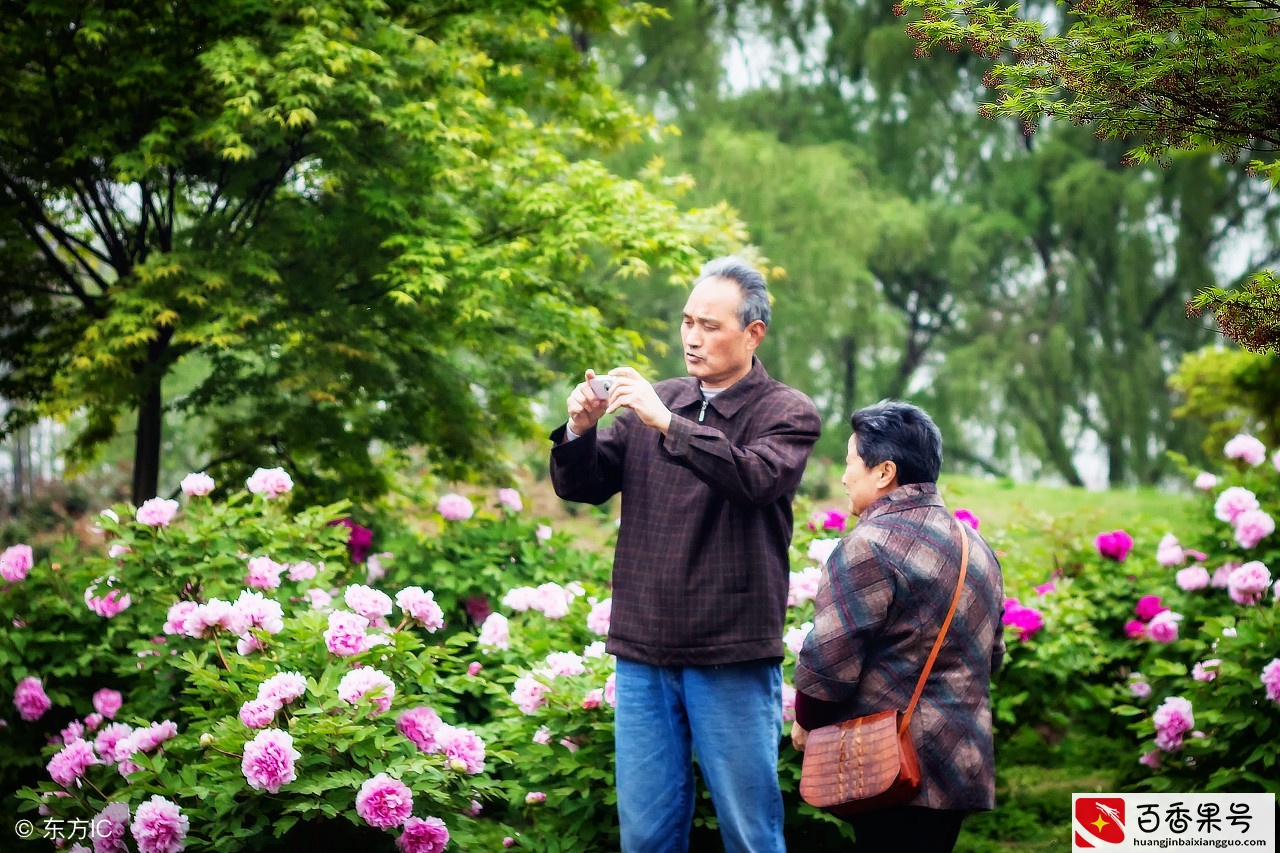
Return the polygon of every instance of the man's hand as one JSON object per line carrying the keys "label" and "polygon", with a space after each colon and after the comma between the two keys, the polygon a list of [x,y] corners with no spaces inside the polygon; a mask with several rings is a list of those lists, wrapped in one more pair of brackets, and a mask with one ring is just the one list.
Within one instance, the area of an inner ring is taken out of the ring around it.
{"label": "man's hand", "polygon": [[793,722],[791,733],[792,744],[797,751],[804,752],[807,743],[808,731],[795,722]]}
{"label": "man's hand", "polygon": [[644,424],[661,432],[665,435],[671,423],[672,414],[658,396],[652,385],[641,377],[634,369],[627,367],[619,367],[610,371],[609,375],[618,379],[610,393],[606,412],[611,413],[622,407],[630,408]]}
{"label": "man's hand", "polygon": [[585,381],[577,385],[571,392],[567,402],[567,409],[570,425],[574,434],[581,435],[595,426],[608,409],[609,401],[597,398],[588,383],[597,375],[589,368],[585,373]]}

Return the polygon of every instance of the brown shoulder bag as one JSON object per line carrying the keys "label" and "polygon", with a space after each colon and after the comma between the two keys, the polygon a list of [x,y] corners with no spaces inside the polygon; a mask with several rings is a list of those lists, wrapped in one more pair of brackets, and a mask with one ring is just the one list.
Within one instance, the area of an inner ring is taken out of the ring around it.
{"label": "brown shoulder bag", "polygon": [[803,759],[800,792],[803,799],[811,805],[842,817],[899,804],[913,798],[920,788],[921,774],[916,752],[909,730],[910,720],[954,615],[963,587],[969,554],[969,537],[961,528],[961,559],[958,582],[950,609],[942,625],[905,712],[888,710],[816,729],[809,733]]}

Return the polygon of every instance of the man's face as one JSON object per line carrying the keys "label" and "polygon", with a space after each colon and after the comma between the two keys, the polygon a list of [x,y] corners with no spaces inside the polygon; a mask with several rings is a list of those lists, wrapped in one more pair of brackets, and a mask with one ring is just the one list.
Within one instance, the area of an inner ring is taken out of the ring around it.
{"label": "man's face", "polygon": [[764,336],[765,327],[762,321],[754,321],[744,330],[740,324],[739,313],[742,303],[742,292],[737,283],[729,279],[715,277],[703,280],[694,287],[684,309],[681,336],[687,373],[696,377],[708,388],[716,389],[727,388],[750,372],[753,353]]}
{"label": "man's face", "polygon": [[866,466],[858,452],[856,434],[849,439],[845,471],[841,481],[849,497],[849,508],[852,515],[860,517],[863,511],[873,502],[896,486],[896,467],[890,462],[884,462],[870,468]]}

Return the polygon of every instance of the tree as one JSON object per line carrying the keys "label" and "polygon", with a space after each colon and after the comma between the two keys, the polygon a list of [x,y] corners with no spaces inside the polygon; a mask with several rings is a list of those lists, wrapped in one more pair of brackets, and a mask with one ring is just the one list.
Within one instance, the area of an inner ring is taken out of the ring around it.
{"label": "tree", "polygon": [[[923,15],[906,28],[926,54],[938,45],[955,51],[965,44],[982,56],[999,61],[990,71],[986,82],[1000,93],[999,99],[982,107],[985,115],[1017,117],[1030,132],[1045,119],[1093,125],[1100,139],[1134,140],[1128,161],[1170,163],[1173,152],[1214,148],[1232,163],[1246,150],[1256,153],[1249,170],[1280,186],[1280,102],[1274,95],[1280,83],[1280,57],[1275,4],[1267,0],[1210,4],[1164,0],[1084,0],[1071,4],[1071,24],[1064,34],[1051,34],[1042,19],[1019,17],[1018,9],[969,0],[902,0],[895,10],[919,9]],[[1186,304],[1190,314],[1215,311],[1220,329],[1244,347],[1261,351],[1280,348],[1280,286],[1270,272],[1261,272],[1237,288],[1207,287]]]}
{"label": "tree", "polygon": [[[566,369],[617,360],[640,345],[611,296],[620,278],[687,276],[703,255],[733,247],[744,236],[723,208],[683,211],[641,181],[619,179],[593,158],[645,133],[648,123],[600,82],[593,63],[577,49],[583,34],[629,23],[647,7],[599,0],[334,3],[228,1],[180,4],[149,0],[117,6],[48,0],[5,3],[0,27],[0,395],[14,404],[3,425],[5,435],[40,416],[86,415],[74,448],[82,460],[121,429],[121,418],[136,412],[133,497],[137,503],[157,493],[163,420],[174,411],[209,411],[215,419],[208,465],[231,479],[258,465],[283,465],[318,491],[371,494],[385,487],[369,449],[423,445],[442,475],[461,476],[494,463],[496,439],[533,428],[526,395]],[[202,374],[189,394],[168,399],[166,383],[182,361]],[[604,264],[599,275],[582,275],[594,257]]]}

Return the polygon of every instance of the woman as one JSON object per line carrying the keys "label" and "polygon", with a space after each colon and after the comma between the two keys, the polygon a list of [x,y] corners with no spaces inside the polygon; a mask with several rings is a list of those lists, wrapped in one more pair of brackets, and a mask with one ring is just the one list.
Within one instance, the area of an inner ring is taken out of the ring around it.
{"label": "woman", "polygon": [[955,521],[935,488],[942,460],[941,435],[925,411],[909,404],[886,400],[854,413],[843,482],[858,523],[829,557],[817,595],[814,627],[797,659],[795,678],[797,697],[793,743],[801,751],[812,728],[891,709],[905,710],[952,601],[959,574],[961,534],[970,537],[970,556],[959,605],[909,725],[921,765],[922,784],[916,797],[904,804],[851,817],[857,852],[899,851],[950,853],[966,813],[994,808],[994,768],[989,692],[990,679],[1003,657],[1002,613],[1003,585],[998,560],[976,531]]}

